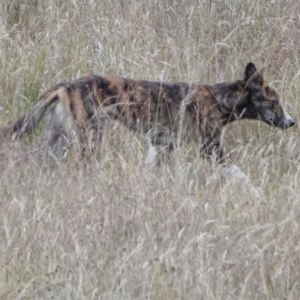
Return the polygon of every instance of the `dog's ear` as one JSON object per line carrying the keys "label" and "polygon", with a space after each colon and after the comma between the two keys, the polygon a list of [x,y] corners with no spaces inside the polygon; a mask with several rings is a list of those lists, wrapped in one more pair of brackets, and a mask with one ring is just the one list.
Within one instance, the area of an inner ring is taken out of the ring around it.
{"label": "dog's ear", "polygon": [[245,69],[244,78],[244,82],[246,83],[252,75],[254,75],[257,71],[256,67],[255,66],[252,62],[249,62],[246,67]]}
{"label": "dog's ear", "polygon": [[247,87],[252,88],[258,87],[262,87],[264,83],[263,74],[262,76],[263,70],[262,68],[262,71],[258,72],[255,66],[251,61],[250,63],[248,63],[245,69],[244,78],[244,83],[245,83]]}

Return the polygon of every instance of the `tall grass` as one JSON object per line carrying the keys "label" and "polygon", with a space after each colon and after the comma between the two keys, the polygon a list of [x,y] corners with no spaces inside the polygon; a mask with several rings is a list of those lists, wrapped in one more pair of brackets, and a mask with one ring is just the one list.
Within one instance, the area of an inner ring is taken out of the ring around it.
{"label": "tall grass", "polygon": [[[142,166],[147,146],[141,136],[113,124],[107,128],[103,144],[88,162],[80,162],[71,157],[64,163],[37,154],[44,141],[38,137],[29,142],[0,143],[0,299],[300,299],[300,209],[300,147],[298,126],[284,132],[258,122],[243,121],[228,125],[223,142],[233,161],[245,174],[232,174],[232,170],[202,160],[195,145],[186,145],[177,149],[169,162],[153,169]],[[300,5],[298,0],[286,1],[230,0],[222,1],[94,0],[72,1],[2,0],[0,6],[0,124],[14,119],[33,103],[40,92],[54,84],[91,72],[155,80],[198,82],[217,82],[242,78],[245,65],[252,60],[258,67],[267,66],[265,76],[281,95],[284,105],[297,120],[300,115],[299,94],[300,50],[299,19]]]}

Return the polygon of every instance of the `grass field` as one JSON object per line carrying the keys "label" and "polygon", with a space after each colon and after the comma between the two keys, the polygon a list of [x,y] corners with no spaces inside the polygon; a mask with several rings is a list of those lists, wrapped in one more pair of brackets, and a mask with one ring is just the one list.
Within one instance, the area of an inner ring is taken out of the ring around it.
{"label": "grass field", "polygon": [[[22,141],[0,143],[0,299],[281,299],[300,299],[300,145],[298,124],[285,132],[259,122],[241,121],[228,126],[222,141],[234,164],[226,168],[201,159],[196,146],[187,144],[176,150],[170,162],[154,168],[143,167],[147,145],[141,136],[114,124],[108,127],[101,146],[87,163],[79,163],[72,155],[64,162],[37,155],[44,142],[38,134]],[[266,66],[265,76],[281,95],[284,106],[297,121],[300,116],[300,4],[298,0],[242,0],[188,0],[184,1],[134,0],[45,0],[0,0],[0,125],[20,115],[33,103],[40,92],[59,82],[76,78],[87,73],[119,75],[139,79],[212,83],[241,79],[247,62],[252,61],[259,67]],[[236,174],[236,166],[244,173]]]}

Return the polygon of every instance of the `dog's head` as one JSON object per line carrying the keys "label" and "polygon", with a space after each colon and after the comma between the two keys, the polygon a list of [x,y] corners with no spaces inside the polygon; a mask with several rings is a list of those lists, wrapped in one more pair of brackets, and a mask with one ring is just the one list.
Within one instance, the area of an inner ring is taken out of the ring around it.
{"label": "dog's head", "polygon": [[263,70],[259,71],[258,72],[254,64],[250,62],[246,65],[244,77],[245,93],[248,97],[247,105],[251,111],[252,118],[260,119],[266,123],[271,125],[285,129],[290,127],[294,125],[295,123],[294,119],[284,110],[280,102],[279,97],[275,90],[269,86],[265,81],[263,75]]}

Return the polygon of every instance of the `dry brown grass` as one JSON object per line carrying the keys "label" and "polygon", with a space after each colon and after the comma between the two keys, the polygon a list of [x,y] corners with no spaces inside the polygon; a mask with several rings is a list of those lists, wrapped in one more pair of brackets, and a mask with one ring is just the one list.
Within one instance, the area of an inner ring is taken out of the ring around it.
{"label": "dry brown grass", "polygon": [[[118,127],[109,128],[102,146],[86,165],[71,157],[64,163],[36,155],[42,142],[39,138],[13,143],[0,143],[0,299],[300,299],[300,147],[298,126],[284,132],[256,122],[245,121],[229,125],[224,138],[224,143],[234,162],[248,178],[229,176],[231,171],[202,160],[194,145],[187,145],[176,150],[173,159],[167,164],[154,168],[142,167],[146,146],[141,137]],[[222,1],[94,0],[72,1],[2,0],[0,6],[0,103],[2,124],[24,112],[42,90],[60,81],[70,79],[91,71],[100,74],[126,75],[134,78],[209,82],[226,81],[242,77],[244,66],[249,61],[268,66],[266,76],[282,95],[284,105],[297,120],[300,115],[299,92],[300,58],[300,5],[298,0],[286,1],[232,0]]]}

